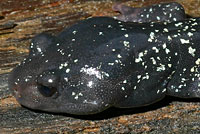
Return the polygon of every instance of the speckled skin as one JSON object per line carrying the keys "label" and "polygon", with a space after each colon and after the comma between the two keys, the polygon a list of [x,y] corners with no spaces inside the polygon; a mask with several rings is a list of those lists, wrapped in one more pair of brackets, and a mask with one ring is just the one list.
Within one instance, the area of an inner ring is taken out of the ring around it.
{"label": "speckled skin", "polygon": [[98,113],[112,106],[114,107],[125,108],[144,106],[158,101],[167,95],[175,96],[185,98],[191,98],[195,97],[200,98],[200,49],[199,45],[200,39],[200,18],[195,18],[174,22],[148,23],[130,23],[124,22],[108,17],[96,17],[81,21],[65,30],[55,37],[44,33],[40,34],[33,38],[30,47],[30,54],[20,65],[13,70],[9,79],[9,87],[19,103],[29,108],[52,112],[57,112],[84,115]]}
{"label": "speckled skin", "polygon": [[175,21],[179,21],[185,19],[186,15],[185,14],[184,8],[180,4],[175,2],[170,2],[172,3],[165,3],[153,5],[148,7],[136,8],[131,7],[123,5],[118,3],[113,6],[113,10],[117,11],[121,13],[122,14],[116,17],[119,20],[126,22],[153,22],[151,21],[157,22],[166,21],[170,22]]}

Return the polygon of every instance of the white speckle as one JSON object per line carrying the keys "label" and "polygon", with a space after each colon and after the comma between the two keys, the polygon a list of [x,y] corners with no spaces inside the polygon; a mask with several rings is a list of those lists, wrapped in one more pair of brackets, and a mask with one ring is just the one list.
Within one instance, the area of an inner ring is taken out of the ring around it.
{"label": "white speckle", "polygon": [[195,70],[195,68],[193,67],[189,70],[192,72],[196,71]]}
{"label": "white speckle", "polygon": [[179,85],[178,88],[181,88],[185,85]]}
{"label": "white speckle", "polygon": [[170,51],[170,50],[166,48],[165,51],[167,55]]}
{"label": "white speckle", "polygon": [[48,83],[53,83],[53,80],[52,79],[48,79]]}
{"label": "white speckle", "polygon": [[162,29],[165,31],[163,32],[169,32],[167,28]]}
{"label": "white speckle", "polygon": [[130,47],[129,42],[130,41],[123,41],[124,46],[129,47]]}
{"label": "white speckle", "polygon": [[162,92],[163,93],[167,91],[167,89],[165,87]]}
{"label": "white speckle", "polygon": [[81,93],[77,94],[80,96],[83,96],[83,94]]}
{"label": "white speckle", "polygon": [[198,23],[196,22],[191,25],[193,26],[198,25]]}
{"label": "white speckle", "polygon": [[107,77],[111,76],[107,73],[105,72],[104,72],[101,73]]}
{"label": "white speckle", "polygon": [[159,60],[160,60],[160,57],[155,57]]}
{"label": "white speckle", "polygon": [[104,78],[104,76],[109,77],[109,74],[105,72],[101,71],[101,73],[98,69],[97,71],[97,68],[89,67],[91,68],[86,68],[86,66],[82,68],[81,68],[80,72],[83,72],[91,76],[92,75],[96,76],[99,80],[100,79]]}
{"label": "white speckle", "polygon": [[153,41],[150,37],[148,40],[148,42],[152,42]]}
{"label": "white speckle", "polygon": [[124,80],[123,83],[127,83],[127,80]]}
{"label": "white speckle", "polygon": [[184,23],[180,22],[174,25],[177,27],[180,26]]}
{"label": "white speckle", "polygon": [[99,32],[99,35],[103,35],[103,32]]}
{"label": "white speckle", "polygon": [[196,29],[191,29],[191,31],[196,31]]}
{"label": "white speckle", "polygon": [[115,64],[113,63],[109,63],[107,64],[113,66]]}
{"label": "white speckle", "polygon": [[66,67],[68,66],[68,63],[66,61],[63,66]]}
{"label": "white speckle", "polygon": [[61,55],[64,55],[65,53],[64,54],[63,49],[57,49],[58,53],[59,51]]}
{"label": "white speckle", "polygon": [[153,40],[154,38],[155,40],[155,33],[153,32],[150,33],[150,39],[149,37],[148,42],[152,42]]}
{"label": "white speckle", "polygon": [[127,38],[128,38],[128,34],[123,35]]}
{"label": "white speckle", "polygon": [[42,52],[41,48],[37,48],[38,53],[39,52]]}
{"label": "white speckle", "polygon": [[200,58],[198,58],[195,62],[196,65],[200,65]]}
{"label": "white speckle", "polygon": [[67,82],[68,82],[68,78],[66,77],[63,79]]}
{"label": "white speckle", "polygon": [[93,81],[89,81],[87,85],[88,87],[92,88],[93,84]]}
{"label": "white speckle", "polygon": [[164,71],[165,69],[165,65],[161,64],[158,68],[157,66],[157,71]]}
{"label": "white speckle", "polygon": [[66,67],[68,66],[68,63],[66,62],[61,64],[60,63],[59,69],[63,69],[61,68]]}
{"label": "white speckle", "polygon": [[167,48],[166,47],[166,43],[163,44],[163,49]]}
{"label": "white speckle", "polygon": [[67,70],[66,68],[66,73],[69,73],[70,71],[69,67]]}
{"label": "white speckle", "polygon": [[[96,105],[99,104],[95,101],[91,101],[85,100],[82,102],[85,103]],[[104,105],[107,106],[108,106],[108,104]]]}
{"label": "white speckle", "polygon": [[78,32],[76,31],[71,32],[74,34],[75,34]]}
{"label": "white speckle", "polygon": [[140,79],[141,77],[141,75],[137,75],[137,79]]}
{"label": "white speckle", "polygon": [[122,57],[119,53],[117,56],[118,58],[122,58]]}
{"label": "white speckle", "polygon": [[115,60],[116,63],[119,63],[121,61],[119,60]]}
{"label": "white speckle", "polygon": [[76,93],[74,92],[72,92],[72,96],[76,95]]}
{"label": "white speckle", "polygon": [[153,39],[154,39],[155,35],[155,33],[153,32],[150,33],[150,38]]}
{"label": "white speckle", "polygon": [[79,96],[78,95],[73,98],[77,100],[78,100]]}
{"label": "white speckle", "polygon": [[169,36],[168,35],[168,40],[171,41],[173,39]]}
{"label": "white speckle", "polygon": [[143,79],[149,79],[149,74],[147,72],[144,77],[141,79],[145,80]]}
{"label": "white speckle", "polygon": [[78,59],[76,59],[75,58],[74,63],[78,62]]}
{"label": "white speckle", "polygon": [[122,32],[123,31],[127,30],[125,28],[121,28]]}
{"label": "white speckle", "polygon": [[153,64],[156,65],[156,59],[155,61],[154,57],[149,58],[151,59]]}
{"label": "white speckle", "polygon": [[33,48],[34,45],[31,41],[30,48]]}
{"label": "white speckle", "polygon": [[108,28],[112,28],[112,26],[110,25],[108,25]]}
{"label": "white speckle", "polygon": [[135,59],[136,64],[137,63],[141,61],[142,61],[142,56],[143,58],[144,54],[145,53],[141,52],[138,54],[138,58]]}
{"label": "white speckle", "polygon": [[157,47],[152,47],[152,50],[155,50],[156,53],[159,53],[159,49],[155,48]]}
{"label": "white speckle", "polygon": [[189,31],[187,35],[190,37],[193,36],[193,33],[190,32]]}
{"label": "white speckle", "polygon": [[189,40],[181,39],[180,40],[182,44],[187,44],[191,42]]}
{"label": "white speckle", "polygon": [[168,67],[171,68],[172,66],[172,64],[168,64]]}
{"label": "white speckle", "polygon": [[195,54],[196,49],[194,49],[190,46],[188,49],[188,53],[190,53],[194,58]]}
{"label": "white speckle", "polygon": [[174,18],[173,17],[173,21],[176,21],[178,19]]}

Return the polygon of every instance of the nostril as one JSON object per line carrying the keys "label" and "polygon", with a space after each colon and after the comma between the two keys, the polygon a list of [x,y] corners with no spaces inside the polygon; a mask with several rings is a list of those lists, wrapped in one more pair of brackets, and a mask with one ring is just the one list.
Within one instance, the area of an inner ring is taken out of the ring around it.
{"label": "nostril", "polygon": [[13,87],[15,88],[12,88],[13,93],[16,98],[21,98],[21,96],[17,87]]}
{"label": "nostril", "polygon": [[13,94],[17,94],[18,91],[17,88],[13,88],[12,91],[15,93]]}
{"label": "nostril", "polygon": [[17,92],[18,91],[17,88],[13,88],[13,90]]}

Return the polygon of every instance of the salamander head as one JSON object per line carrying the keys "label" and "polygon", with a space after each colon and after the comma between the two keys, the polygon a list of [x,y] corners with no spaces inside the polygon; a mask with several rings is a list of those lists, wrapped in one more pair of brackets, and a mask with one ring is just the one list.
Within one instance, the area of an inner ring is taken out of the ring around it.
{"label": "salamander head", "polygon": [[[109,85],[109,83],[103,84],[99,83],[105,83],[100,78],[102,73],[95,68],[87,67],[81,69],[76,65],[70,64],[70,67],[69,67],[66,55],[67,51],[63,50],[61,55],[61,51],[55,51],[57,44],[56,38],[46,34],[40,34],[33,39],[30,48],[30,53],[28,57],[17,67],[13,70],[10,76],[9,81],[9,87],[12,91],[18,102],[23,105],[30,108],[35,109],[52,112],[57,112],[75,114],[91,114],[96,113],[102,111],[110,106],[110,101],[113,97],[107,97],[111,93],[107,93],[103,90],[98,90],[98,86]],[[79,72],[76,70],[82,70]]]}

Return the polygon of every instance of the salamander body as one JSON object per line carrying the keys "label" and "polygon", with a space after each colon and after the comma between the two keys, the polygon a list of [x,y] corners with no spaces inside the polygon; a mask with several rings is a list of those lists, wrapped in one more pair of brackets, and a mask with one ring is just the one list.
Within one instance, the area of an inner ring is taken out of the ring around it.
{"label": "salamander body", "polygon": [[40,34],[34,37],[31,42],[29,56],[17,67],[12,72],[9,79],[9,87],[19,103],[27,107],[44,111],[66,113],[81,115],[93,114],[98,113],[110,107],[128,108],[133,107],[138,107],[154,103],[167,95],[185,98],[200,98],[200,48],[199,44],[200,40],[200,18],[185,19],[180,21],[171,22],[147,23],[121,22],[122,21],[107,17],[95,17],[81,21],[65,30],[56,36],[52,36],[45,33]]}
{"label": "salamander body", "polygon": [[126,6],[122,4],[116,4],[113,6],[113,10],[121,13],[122,14],[116,17],[119,20],[126,22],[157,22],[168,21],[166,22],[178,21],[182,20],[186,18],[186,15],[184,9],[181,4],[180,4],[176,2],[171,2],[169,3],[165,3],[152,5],[147,7],[138,8]]}

